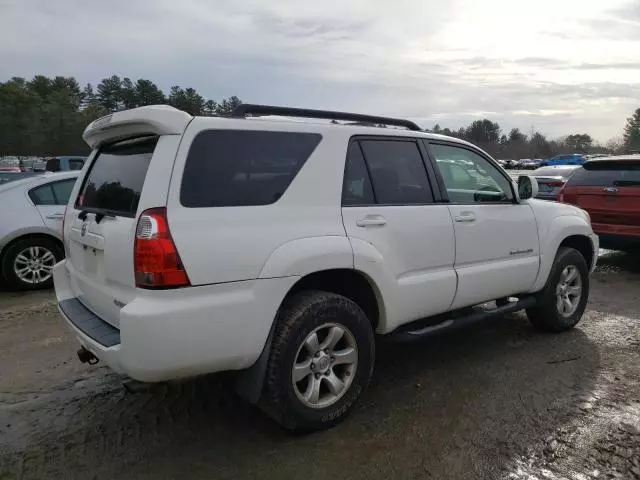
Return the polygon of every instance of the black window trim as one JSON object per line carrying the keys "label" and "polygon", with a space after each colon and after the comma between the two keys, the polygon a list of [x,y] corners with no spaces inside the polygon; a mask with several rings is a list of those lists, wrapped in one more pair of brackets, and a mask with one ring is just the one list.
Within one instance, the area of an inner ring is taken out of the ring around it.
{"label": "black window trim", "polygon": [[113,216],[118,216],[126,218],[136,218],[139,205],[134,213],[91,207],[83,207],[79,205],[79,200],[84,190],[86,184],[96,163],[96,160],[105,148],[108,148],[118,144],[130,142],[133,143],[149,141],[155,141],[154,152],[160,137],[159,135],[149,134],[142,134],[124,138],[100,145],[98,149],[93,152],[84,162],[91,162],[87,171],[82,178],[82,182],[72,206],[77,210],[89,213]]}
{"label": "black window trim", "polygon": [[[53,187],[54,184],[62,183],[66,182],[71,181],[75,183],[78,177],[71,177],[41,184],[32,188],[28,192],[28,196],[35,206],[63,206],[68,204],[69,200],[64,203],[57,203],[58,201],[57,195]],[[56,203],[52,205],[48,205],[40,204],[36,203],[34,191],[44,187],[48,187],[51,188],[52,193],[54,200]]]}
{"label": "black window trim", "polygon": [[[425,147],[428,153],[428,156],[436,175],[438,184],[441,188],[443,200],[442,201],[452,205],[506,205],[519,203],[517,193],[514,188],[513,180],[502,168],[495,160],[476,147],[460,143],[443,140],[438,140],[424,139]],[[507,180],[510,186],[512,195],[512,199],[507,201],[491,202],[453,202],[449,199],[445,183],[436,161],[435,156],[431,148],[431,144],[460,148],[476,154],[483,158],[496,168],[499,173]]]}
{"label": "black window trim", "polygon": [[[342,187],[341,192],[344,190],[344,180],[346,177],[348,156],[352,143],[357,142],[359,148],[364,159],[365,166],[369,182],[371,186],[375,203],[373,204],[360,204],[344,205],[341,197],[341,205],[343,208],[356,207],[391,207],[414,206],[427,206],[440,205],[443,201],[442,194],[436,180],[435,173],[430,161],[427,157],[428,153],[423,145],[421,144],[424,139],[420,137],[393,135],[367,135],[357,134],[351,136],[347,143],[343,173]],[[395,141],[410,142],[415,143],[418,149],[427,178],[428,184],[432,194],[433,202],[423,203],[401,203],[387,204],[377,203],[377,199],[369,165],[360,142],[362,140]]]}

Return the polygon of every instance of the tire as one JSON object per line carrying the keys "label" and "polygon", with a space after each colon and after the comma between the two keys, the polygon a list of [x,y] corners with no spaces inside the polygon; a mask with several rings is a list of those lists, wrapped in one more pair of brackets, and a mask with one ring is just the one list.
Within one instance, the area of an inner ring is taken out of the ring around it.
{"label": "tire", "polygon": [[[286,429],[298,431],[313,431],[327,429],[341,422],[350,412],[363,391],[367,388],[373,373],[375,353],[375,345],[373,331],[370,321],[359,306],[347,298],[337,294],[320,291],[307,291],[292,296],[282,307],[278,317],[267,368],[265,389],[268,413]],[[330,338],[339,338],[332,348],[327,349],[327,353],[305,345],[305,340],[310,345],[314,344],[312,337],[315,331],[320,349]],[[339,385],[336,378],[345,386],[338,395],[331,390],[330,385]],[[296,364],[301,367],[299,381],[294,382],[294,368]],[[314,397],[316,383],[319,395]],[[346,363],[355,358],[357,363]],[[341,328],[345,333],[338,335]]]}
{"label": "tire", "polygon": [[[538,296],[538,306],[527,309],[527,315],[534,327],[542,331],[551,332],[561,332],[573,328],[580,320],[585,310],[589,294],[589,271],[584,257],[575,249],[562,247],[558,250],[549,276],[545,286]],[[580,293],[574,297],[568,297],[571,304],[575,297],[575,305],[570,308],[564,303],[561,310],[558,297],[568,293],[576,283],[570,282],[569,288],[561,289],[562,285],[567,278],[563,275],[575,271],[575,277],[580,284]]]}
{"label": "tire", "polygon": [[[64,252],[60,245],[55,240],[44,237],[30,237],[20,239],[9,245],[3,253],[0,263],[0,270],[3,280],[10,289],[17,290],[35,290],[53,287],[53,280],[51,269],[55,264],[64,258]],[[35,257],[41,262],[42,268],[38,269],[39,274],[28,272],[22,278],[16,271],[20,266],[30,268],[30,264],[21,260],[30,260]],[[32,282],[28,281],[31,277]]]}

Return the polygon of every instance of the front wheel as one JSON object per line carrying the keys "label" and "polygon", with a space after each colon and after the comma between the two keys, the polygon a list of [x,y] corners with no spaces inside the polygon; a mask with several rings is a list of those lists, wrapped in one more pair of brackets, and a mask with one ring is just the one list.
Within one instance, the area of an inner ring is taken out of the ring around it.
{"label": "front wheel", "polygon": [[534,327],[544,331],[559,332],[571,329],[579,322],[585,310],[589,294],[589,274],[587,265],[583,256],[575,249],[563,247],[559,249],[545,287],[539,296],[538,305],[527,310],[527,315]]}
{"label": "front wheel", "polygon": [[267,369],[266,386],[267,399],[273,417],[287,429],[309,431],[325,429],[338,423],[347,416],[363,390],[367,388],[373,372],[375,351],[373,331],[369,320],[357,304],[345,297],[333,293],[318,291],[311,291],[298,294],[287,300],[278,317],[270,356]]}

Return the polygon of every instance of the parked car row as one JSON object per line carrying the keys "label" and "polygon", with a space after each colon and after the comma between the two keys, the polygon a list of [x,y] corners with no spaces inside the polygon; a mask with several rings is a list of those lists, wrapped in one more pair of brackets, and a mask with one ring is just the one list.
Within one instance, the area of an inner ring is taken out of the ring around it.
{"label": "parked car row", "polygon": [[503,168],[508,169],[518,169],[522,170],[539,168],[544,161],[541,159],[528,159],[510,160],[506,160],[502,159],[497,161]]}
{"label": "parked car row", "polygon": [[0,172],[42,172],[46,171],[53,172],[62,171],[81,170],[86,160],[85,156],[60,156],[56,157],[47,157],[43,158],[33,157],[20,158],[16,157],[4,157],[0,158]]}
{"label": "parked car row", "polygon": [[[587,160],[587,156],[580,154],[561,154],[546,160],[540,159],[530,159],[508,160],[503,159],[497,160],[500,165],[507,169],[519,169],[523,170],[532,169],[536,169],[543,166],[577,165],[583,165]],[[596,158],[595,154],[593,157]]]}

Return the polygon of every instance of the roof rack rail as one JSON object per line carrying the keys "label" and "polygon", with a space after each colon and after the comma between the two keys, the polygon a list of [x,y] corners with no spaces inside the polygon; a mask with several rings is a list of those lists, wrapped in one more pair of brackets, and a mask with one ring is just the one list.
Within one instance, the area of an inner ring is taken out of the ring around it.
{"label": "roof rack rail", "polygon": [[249,114],[258,115],[272,115],[294,117],[324,119],[363,122],[404,127],[410,130],[417,131],[423,130],[417,124],[409,120],[375,116],[361,114],[342,112],[295,108],[252,104],[241,104],[233,110],[231,117],[244,117]]}

